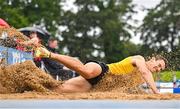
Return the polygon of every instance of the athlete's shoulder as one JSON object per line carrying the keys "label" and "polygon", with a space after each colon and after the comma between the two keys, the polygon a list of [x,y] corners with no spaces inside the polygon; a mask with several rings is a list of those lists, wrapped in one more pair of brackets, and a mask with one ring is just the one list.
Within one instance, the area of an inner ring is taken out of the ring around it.
{"label": "athlete's shoulder", "polygon": [[143,56],[139,55],[134,55],[136,56],[132,56],[132,61],[133,65],[137,67],[138,66],[143,66],[141,65],[145,64],[145,58]]}
{"label": "athlete's shoulder", "polygon": [[136,56],[132,56],[132,57],[134,60],[145,61],[145,58],[143,56],[139,55],[134,55]]}

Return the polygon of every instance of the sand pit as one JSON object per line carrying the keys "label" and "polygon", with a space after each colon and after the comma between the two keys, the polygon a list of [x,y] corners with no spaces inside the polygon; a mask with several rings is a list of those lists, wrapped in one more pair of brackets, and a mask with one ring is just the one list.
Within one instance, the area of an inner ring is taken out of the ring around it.
{"label": "sand pit", "polygon": [[[2,88],[1,93],[21,93],[27,91],[47,92],[51,91],[48,89],[50,89],[58,85],[61,85],[61,82],[59,81],[54,80],[51,76],[47,74],[35,66],[35,64],[31,61],[26,61],[26,62],[14,64],[15,65],[4,66],[0,68],[0,83]],[[131,93],[137,94],[141,94],[143,93],[138,86],[143,82],[138,72],[134,72],[134,73],[127,75],[117,76],[108,74],[95,86],[94,86],[90,92],[111,92],[128,93],[133,94]]]}
{"label": "sand pit", "polygon": [[[26,61],[26,62],[18,64],[16,64],[0,68],[0,99],[119,99],[123,100],[144,99],[154,99],[163,100],[176,99],[180,99],[180,95],[172,94],[145,94],[138,86],[138,85],[143,82],[140,76],[134,76],[136,75],[140,75],[137,73],[133,73],[129,75],[117,76],[110,75],[106,75],[102,81],[93,88],[90,92],[84,93],[66,93],[58,94],[54,92],[51,91],[51,88],[62,84],[62,82],[54,80],[51,76],[42,71],[36,67],[32,61]],[[133,79],[131,78],[134,77]]]}
{"label": "sand pit", "polygon": [[0,99],[45,99],[43,100],[48,99],[55,100],[59,99],[66,100],[80,100],[78,99],[85,100],[103,100],[107,99],[116,100],[180,100],[180,95],[178,94],[129,94],[125,93],[111,92],[96,92],[78,93],[72,93],[64,94],[66,93],[60,94],[49,92],[45,93],[35,92],[24,92],[26,93],[6,94],[0,94]]}
{"label": "sand pit", "polygon": [[42,71],[38,68],[35,65],[32,61],[27,61],[23,63],[19,63],[12,65],[0,67],[0,83],[2,88],[0,92],[3,93],[22,93],[26,91],[46,92],[49,92],[49,88],[50,90],[51,88],[56,86],[61,83],[55,80],[49,75]]}
{"label": "sand pit", "polygon": [[97,85],[92,88],[91,92],[116,92],[120,93],[137,94],[142,94],[146,93],[138,86],[143,83],[143,78],[142,80],[141,76],[139,72],[133,72],[133,73],[126,75],[113,75],[109,74],[105,75],[105,76]]}

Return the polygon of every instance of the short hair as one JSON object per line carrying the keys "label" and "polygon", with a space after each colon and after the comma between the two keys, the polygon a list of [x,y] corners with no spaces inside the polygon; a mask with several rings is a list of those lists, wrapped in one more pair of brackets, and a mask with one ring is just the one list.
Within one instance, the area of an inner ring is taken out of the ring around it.
{"label": "short hair", "polygon": [[165,56],[162,55],[164,54],[153,54],[145,59],[149,60],[153,57],[157,60],[163,60],[165,63],[165,68],[168,68],[169,67],[169,63],[167,59],[166,60]]}
{"label": "short hair", "polygon": [[58,38],[54,37],[50,37],[48,40],[48,42],[58,41]]}

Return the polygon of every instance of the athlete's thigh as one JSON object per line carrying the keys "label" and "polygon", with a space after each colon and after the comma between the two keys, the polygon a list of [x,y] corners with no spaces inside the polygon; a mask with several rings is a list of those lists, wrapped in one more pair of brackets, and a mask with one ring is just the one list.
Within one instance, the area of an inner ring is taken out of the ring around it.
{"label": "athlete's thigh", "polygon": [[81,76],[79,76],[68,80],[63,83],[65,84],[62,84],[62,91],[65,92],[84,92],[89,91],[92,86],[91,85],[88,81]]}
{"label": "athlete's thigh", "polygon": [[89,72],[90,73],[93,75],[92,78],[96,77],[100,75],[102,71],[102,69],[100,65],[94,62],[88,62],[90,63],[86,63],[85,66],[86,68]]}

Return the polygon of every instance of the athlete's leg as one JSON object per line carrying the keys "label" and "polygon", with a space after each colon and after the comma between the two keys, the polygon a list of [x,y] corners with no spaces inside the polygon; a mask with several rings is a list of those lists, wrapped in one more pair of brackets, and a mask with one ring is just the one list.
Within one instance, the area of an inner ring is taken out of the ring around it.
{"label": "athlete's leg", "polygon": [[55,92],[60,93],[65,93],[80,92],[85,92],[89,91],[92,86],[88,81],[81,76],[79,76],[74,78],[73,78],[66,81],[64,82],[66,83],[64,83],[60,86],[53,89]]}
{"label": "athlete's leg", "polygon": [[58,54],[54,53],[50,53],[49,51],[44,48],[39,48],[40,53],[41,51],[40,56],[41,54],[43,55],[42,58],[45,55],[52,59],[59,61],[61,63],[70,69],[71,69],[75,71],[80,74],[80,75],[86,79],[90,79],[96,77],[101,74],[102,70],[101,66],[99,64],[92,62],[85,64],[85,65],[80,61],[79,60],[69,56]]}

